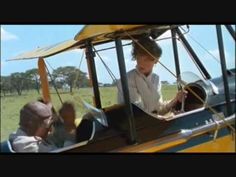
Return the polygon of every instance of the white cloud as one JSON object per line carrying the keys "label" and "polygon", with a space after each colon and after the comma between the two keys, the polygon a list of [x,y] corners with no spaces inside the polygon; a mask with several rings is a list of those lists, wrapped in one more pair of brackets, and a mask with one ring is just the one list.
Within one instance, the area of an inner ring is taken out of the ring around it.
{"label": "white cloud", "polygon": [[3,41],[14,40],[19,38],[15,35],[3,29],[3,27],[1,27],[1,40]]}

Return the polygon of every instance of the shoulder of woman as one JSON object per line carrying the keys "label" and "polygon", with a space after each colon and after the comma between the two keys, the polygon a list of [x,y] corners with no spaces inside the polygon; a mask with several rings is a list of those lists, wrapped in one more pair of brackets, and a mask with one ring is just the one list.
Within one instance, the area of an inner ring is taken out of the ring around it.
{"label": "shoulder of woman", "polygon": [[132,76],[136,74],[136,69],[133,69],[127,72],[127,76]]}
{"label": "shoulder of woman", "polygon": [[128,73],[127,71],[127,76],[128,82],[133,81],[135,77],[137,77],[138,74],[135,70],[134,68],[132,71],[131,69]]}

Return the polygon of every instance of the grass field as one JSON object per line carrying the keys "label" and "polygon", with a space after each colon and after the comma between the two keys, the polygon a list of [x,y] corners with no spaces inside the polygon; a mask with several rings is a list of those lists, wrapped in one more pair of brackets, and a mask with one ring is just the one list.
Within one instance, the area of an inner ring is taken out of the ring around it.
{"label": "grass field", "polygon": [[[14,95],[7,95],[1,98],[1,141],[6,140],[11,132],[15,131],[17,129],[19,120],[19,112],[23,105],[30,101],[36,100],[42,96],[34,90],[27,92],[23,92],[22,96]],[[73,90],[73,94],[67,93],[61,93],[60,95],[63,101],[72,101],[75,105],[77,117],[81,117],[81,115],[85,113],[85,110],[81,108],[81,104],[79,100],[79,97],[92,105],[92,100],[93,92],[92,88],[82,88],[78,90]],[[102,107],[112,106],[110,105],[116,104],[116,95],[117,91],[116,87],[100,87],[100,91]],[[162,85],[162,91],[164,100],[168,100],[174,97],[176,93],[176,86],[168,85]],[[54,90],[51,95],[53,104],[57,111],[61,105],[59,98]]]}

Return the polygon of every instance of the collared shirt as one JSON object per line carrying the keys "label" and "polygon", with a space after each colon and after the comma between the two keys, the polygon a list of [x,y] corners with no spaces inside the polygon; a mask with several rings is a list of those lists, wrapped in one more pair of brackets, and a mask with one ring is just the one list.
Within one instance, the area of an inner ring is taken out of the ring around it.
{"label": "collared shirt", "polygon": [[18,128],[16,132],[11,134],[10,133],[9,139],[11,143],[13,150],[17,152],[47,152],[51,151],[55,149],[57,149],[57,147],[48,143],[41,138],[42,137],[32,136],[28,136],[22,129]]}
{"label": "collared shirt", "polygon": [[[146,76],[139,72],[137,68],[135,68],[127,73],[128,85],[130,97],[130,101],[138,106],[148,113],[155,113],[160,115],[164,115],[166,113],[170,111],[170,106],[168,105],[169,101],[163,101],[162,97],[161,88],[161,83],[158,75],[154,73],[151,73],[147,76]],[[121,81],[119,79],[118,84],[118,103],[124,103],[123,94],[121,85]]]}
{"label": "collared shirt", "polygon": [[[22,129],[18,128],[16,132],[15,132],[11,134],[10,133],[9,140],[11,143],[13,150],[17,152],[49,152],[62,147],[69,146],[76,143],[75,138],[75,132],[70,133],[70,134],[66,132],[63,128],[58,129],[56,134],[54,133],[50,135],[50,133],[48,136],[45,142],[41,137],[35,136],[28,136]],[[62,137],[58,138],[60,134]]]}

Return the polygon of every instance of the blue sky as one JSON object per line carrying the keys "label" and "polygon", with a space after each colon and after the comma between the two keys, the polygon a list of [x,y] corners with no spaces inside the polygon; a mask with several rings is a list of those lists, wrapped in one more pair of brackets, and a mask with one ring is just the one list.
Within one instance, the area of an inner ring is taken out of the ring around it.
{"label": "blue sky", "polygon": [[[60,42],[73,38],[81,29],[84,25],[1,25],[1,76],[9,75],[14,72],[24,72],[29,69],[37,67],[37,59],[20,61],[6,61],[6,60],[24,52],[32,50],[36,48],[54,44]],[[218,59],[219,59],[218,45],[216,35],[215,25],[190,25],[190,32],[185,36],[193,47],[197,54],[213,77],[219,76],[221,72],[220,64],[210,55],[195,42],[192,40],[192,36],[196,40]],[[74,51],[70,51],[47,58],[46,61],[54,68],[61,66],[74,66],[78,67],[82,53],[82,50],[76,50]],[[222,27],[224,40],[225,52],[227,63],[227,67],[231,68],[235,67],[235,43],[223,25]],[[162,40],[158,42],[163,50],[163,54],[161,58],[161,62],[172,71],[175,72],[171,39],[166,40]],[[181,71],[192,71],[199,75],[200,75],[187,53],[180,43],[178,41],[180,59]],[[109,51],[100,52],[101,56],[117,78],[119,78],[119,73],[115,51],[114,49]],[[111,83],[112,81],[100,60],[96,57],[96,66],[99,82],[104,83]],[[153,72],[159,74],[162,80],[166,80],[173,83],[176,79],[164,69],[161,65],[157,64],[154,68]],[[126,69],[128,71],[134,68],[136,64],[134,61],[131,61],[131,47],[124,47],[124,52],[126,63]],[[88,72],[85,59],[84,58],[80,69],[85,72]],[[169,31],[159,38],[161,38],[170,36]],[[114,42],[100,47],[113,46]]]}

